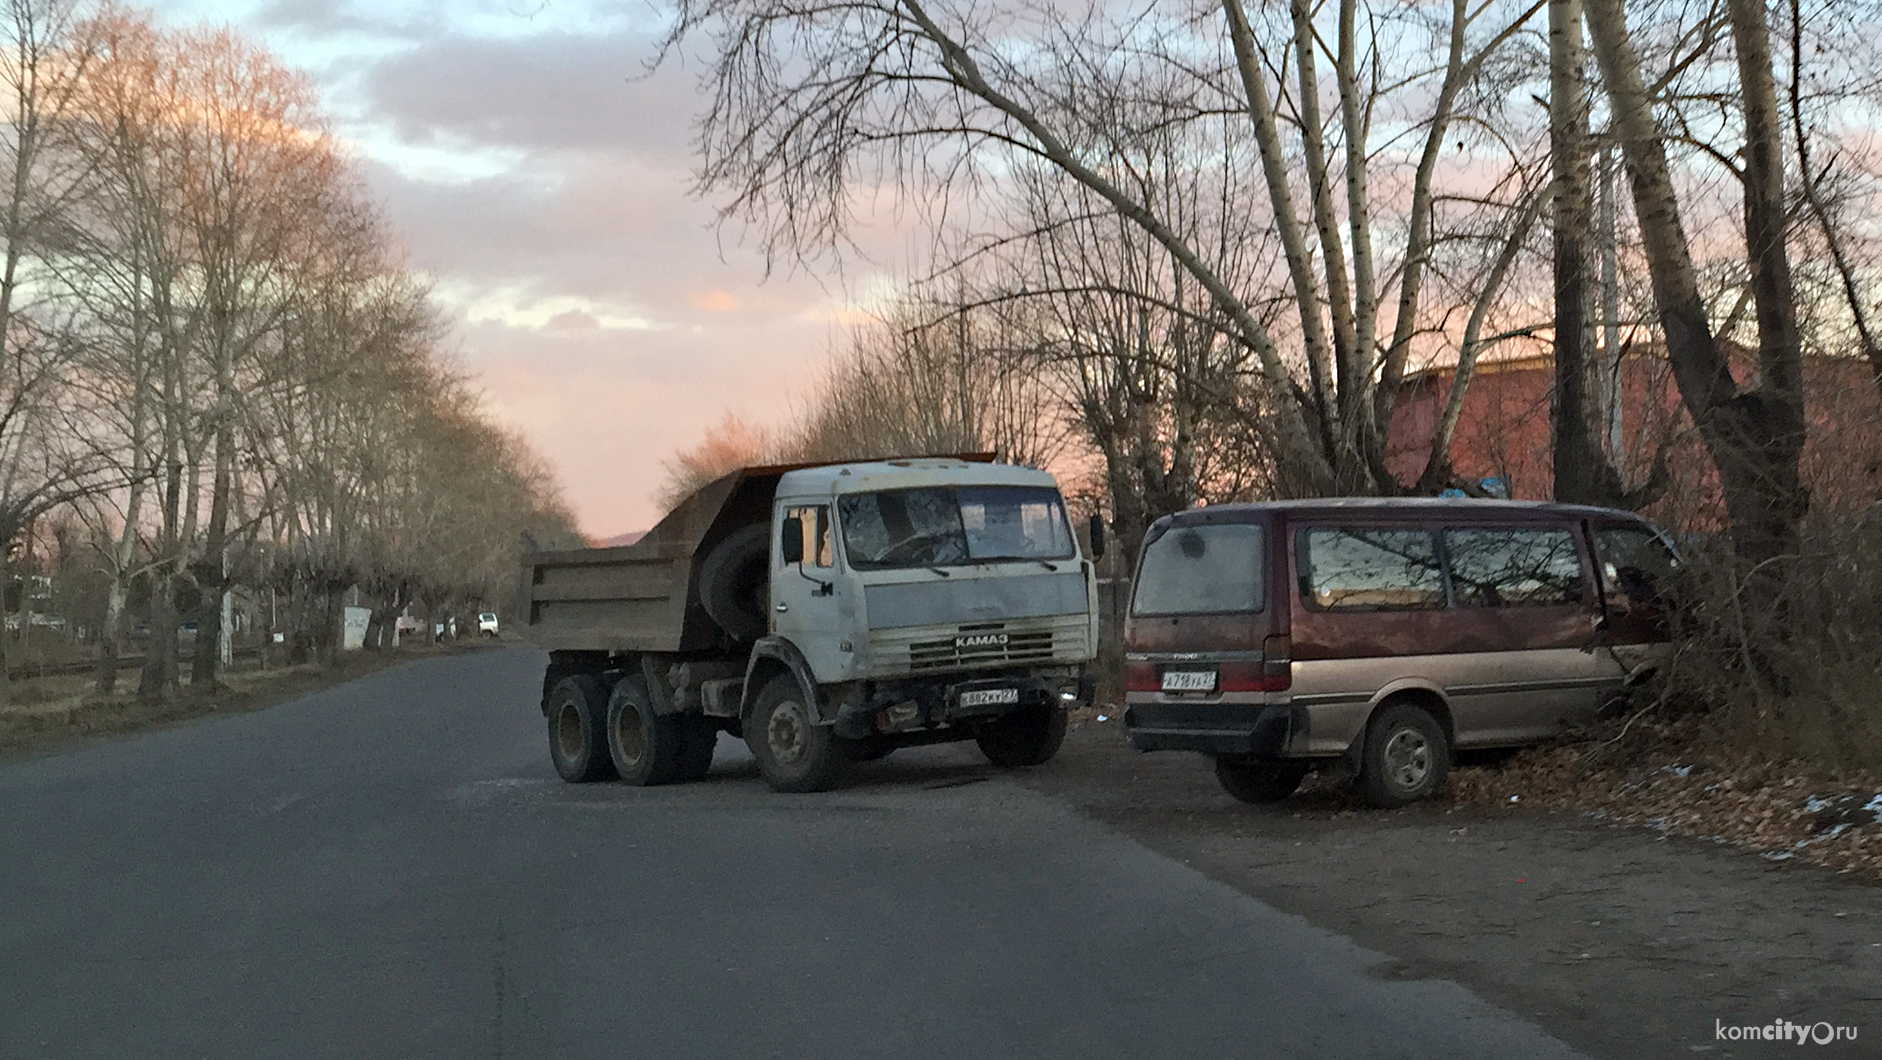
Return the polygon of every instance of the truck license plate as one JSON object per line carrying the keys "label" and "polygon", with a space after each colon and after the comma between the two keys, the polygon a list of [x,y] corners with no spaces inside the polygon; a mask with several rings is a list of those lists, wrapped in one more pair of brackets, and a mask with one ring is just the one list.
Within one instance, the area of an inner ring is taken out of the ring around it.
{"label": "truck license plate", "polygon": [[999,688],[993,689],[966,691],[960,695],[960,707],[967,708],[994,705],[1016,704],[1019,700],[1019,690],[1015,688]]}
{"label": "truck license plate", "polygon": [[1174,670],[1163,672],[1161,680],[1161,689],[1165,692],[1215,691],[1218,674],[1214,670],[1198,671],[1181,671]]}

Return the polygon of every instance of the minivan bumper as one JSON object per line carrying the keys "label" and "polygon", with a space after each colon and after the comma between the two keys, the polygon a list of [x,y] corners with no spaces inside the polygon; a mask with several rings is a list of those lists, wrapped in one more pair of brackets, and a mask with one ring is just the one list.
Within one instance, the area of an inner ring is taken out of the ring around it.
{"label": "minivan bumper", "polygon": [[1123,718],[1131,745],[1139,751],[1171,750],[1192,751],[1213,755],[1260,758],[1278,758],[1297,734],[1304,736],[1306,724],[1304,713],[1276,704],[1169,703],[1143,703],[1128,705]]}

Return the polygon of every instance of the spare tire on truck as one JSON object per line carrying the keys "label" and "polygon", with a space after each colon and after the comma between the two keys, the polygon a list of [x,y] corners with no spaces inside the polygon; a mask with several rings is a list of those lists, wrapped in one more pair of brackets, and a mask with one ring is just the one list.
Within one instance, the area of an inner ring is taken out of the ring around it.
{"label": "spare tire on truck", "polygon": [[737,642],[753,643],[768,631],[769,524],[755,524],[733,532],[713,547],[700,564],[698,585],[701,604],[709,617]]}

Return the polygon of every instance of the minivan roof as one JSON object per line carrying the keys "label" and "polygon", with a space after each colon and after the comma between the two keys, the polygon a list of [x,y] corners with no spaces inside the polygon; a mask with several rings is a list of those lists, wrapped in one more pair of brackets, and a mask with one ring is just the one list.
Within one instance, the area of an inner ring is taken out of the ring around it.
{"label": "minivan roof", "polygon": [[1461,514],[1576,518],[1619,517],[1634,521],[1646,521],[1636,512],[1594,506],[1543,501],[1430,497],[1338,497],[1223,504],[1190,509],[1163,517],[1177,523],[1220,521],[1241,521],[1270,512],[1282,512],[1295,517],[1336,517],[1363,513],[1372,517],[1400,512],[1425,517]]}

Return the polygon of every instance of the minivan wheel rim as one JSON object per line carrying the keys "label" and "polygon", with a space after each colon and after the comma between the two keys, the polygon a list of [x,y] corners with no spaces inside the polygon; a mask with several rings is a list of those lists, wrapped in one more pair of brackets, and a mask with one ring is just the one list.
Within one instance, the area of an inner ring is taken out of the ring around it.
{"label": "minivan wheel rim", "polygon": [[767,744],[774,761],[782,765],[794,765],[806,755],[806,743],[805,720],[800,705],[787,701],[773,711],[767,726]]}
{"label": "minivan wheel rim", "polygon": [[1384,753],[1387,774],[1400,789],[1411,790],[1420,787],[1429,775],[1431,767],[1431,749],[1423,734],[1413,729],[1401,729],[1387,741]]}
{"label": "minivan wheel rim", "polygon": [[580,712],[573,703],[564,703],[557,713],[557,738],[558,748],[564,760],[571,761],[579,757],[583,749],[583,727]]}

